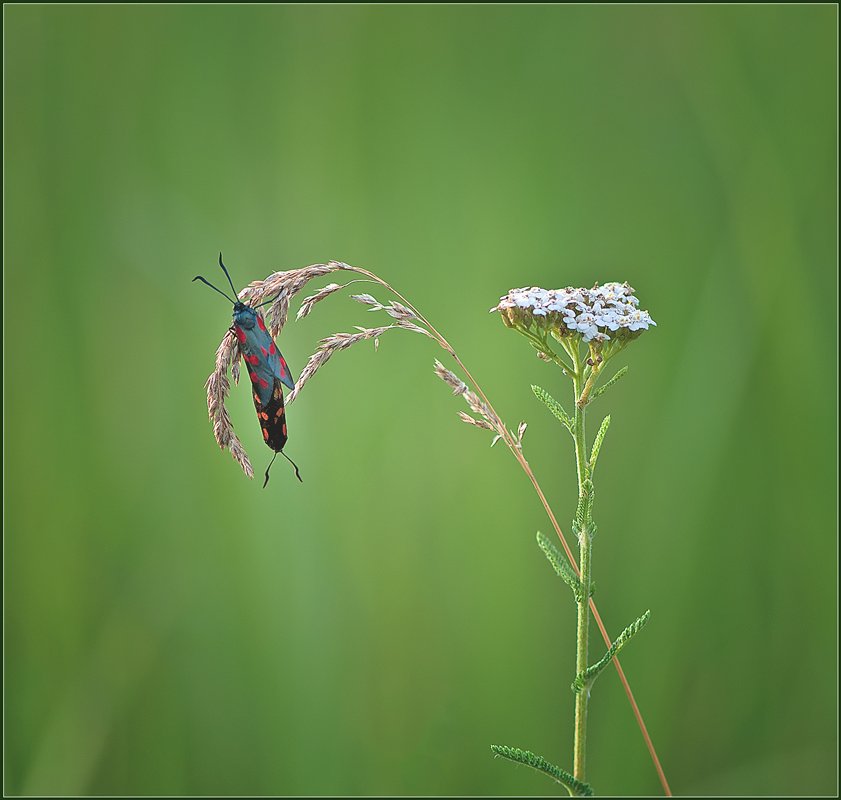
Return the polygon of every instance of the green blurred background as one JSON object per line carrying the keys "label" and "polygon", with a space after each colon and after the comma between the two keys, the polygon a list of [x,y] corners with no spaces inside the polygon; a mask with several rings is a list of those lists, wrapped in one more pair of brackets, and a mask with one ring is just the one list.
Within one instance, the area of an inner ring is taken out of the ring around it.
{"label": "green blurred background", "polygon": [[[632,374],[591,409],[614,416],[600,467],[594,571],[602,614],[614,634],[648,607],[653,621],[622,658],[675,794],[830,794],[837,791],[835,408],[836,7],[824,6],[128,7],[6,5],[5,20],[5,791],[17,794],[551,794],[561,787],[489,755],[494,741],[531,749],[568,768],[571,760],[574,608],[533,541],[549,525],[531,488],[509,453],[455,417],[462,406],[432,374],[433,343],[399,332],[334,357],[289,410],[289,453],[302,467],[303,485],[280,460],[265,492],[213,442],[202,388],[231,311],[219,297],[189,280],[199,272],[217,281],[220,248],[238,284],[332,257],[375,270],[399,288],[446,333],[511,426],[528,419],[527,454],[562,522],[572,518],[575,484],[570,442],[530,393],[530,382],[567,393],[563,378],[487,311],[508,288],[629,280],[660,326],[623,354]],[[656,794],[659,784],[616,675],[611,670],[595,686],[588,775],[601,794]],[[336,296],[282,334],[282,350],[297,373],[321,336],[377,319]],[[247,389],[234,386],[231,413],[259,475],[268,461]]]}

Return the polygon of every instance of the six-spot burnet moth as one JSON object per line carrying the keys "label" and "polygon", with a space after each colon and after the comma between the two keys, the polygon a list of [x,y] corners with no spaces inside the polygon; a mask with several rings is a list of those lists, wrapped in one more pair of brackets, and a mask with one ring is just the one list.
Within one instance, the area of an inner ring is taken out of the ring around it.
{"label": "six-spot burnet moth", "polygon": [[[294,390],[295,384],[285,360],[267,329],[262,314],[256,310],[259,306],[251,307],[231,297],[201,276],[196,276],[193,281],[199,280],[227,298],[233,305],[233,324],[230,330],[237,337],[239,349],[246,364],[252,385],[254,403],[265,442],[275,453],[266,471],[263,489],[268,484],[269,471],[279,451],[295,468],[296,476],[302,481],[297,465],[282,451],[287,439],[283,385]],[[219,253],[219,265],[224,272],[234,293],[234,298],[239,296]]]}

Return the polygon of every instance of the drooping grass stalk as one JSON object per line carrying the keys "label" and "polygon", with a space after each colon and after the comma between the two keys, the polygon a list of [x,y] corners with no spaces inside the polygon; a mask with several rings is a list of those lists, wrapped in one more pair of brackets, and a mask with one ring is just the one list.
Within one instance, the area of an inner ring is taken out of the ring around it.
{"label": "drooping grass stalk", "polygon": [[[501,425],[501,437],[530,480],[544,508],[568,558],[582,585],[581,599],[578,603],[576,669],[578,675],[587,669],[589,623],[589,613],[592,613],[606,645],[610,647],[612,642],[591,595],[592,521],[588,513],[587,524],[579,536],[580,567],[576,561],[559,524],[534,473],[524,456],[518,442],[505,425]],[[585,365],[577,348],[571,345],[565,348],[573,363],[572,371],[575,403],[574,434],[580,505],[585,493],[585,482],[590,480],[586,445],[585,424],[586,407],[596,380],[606,361],[596,361],[585,374]],[[409,301],[386,282],[367,270],[356,268],[360,273],[365,274],[391,292],[416,314],[419,321],[428,327],[436,340],[453,358],[494,417],[499,418],[487,396],[448,341]],[[585,782],[587,712],[590,692],[586,687],[576,694],[574,747],[574,777],[580,781]],[[612,659],[666,796],[672,796],[671,789],[636,700],[618,658]],[[570,366],[550,350],[551,360],[567,372],[571,371]],[[624,367],[605,387],[625,374],[628,367]]]}
{"label": "drooping grass stalk", "polygon": [[[592,501],[592,487],[585,437],[585,408],[587,403],[624,374],[625,368],[594,392],[596,380],[609,356],[592,362],[582,363],[579,352],[562,341],[573,366],[566,362],[536,336],[532,342],[541,356],[553,362],[574,379],[575,397],[574,435],[579,487],[579,509],[584,509],[584,516],[579,518],[580,567],[537,479],[522,451],[523,424],[517,436],[503,423],[484,391],[447,340],[412,303],[385,281],[370,271],[336,261],[272,274],[263,281],[254,281],[238,295],[240,300],[256,305],[275,298],[270,313],[272,335],[277,336],[287,319],[289,300],[312,279],[337,271],[355,272],[382,286],[400,300],[403,305],[379,306],[397,321],[391,325],[377,329],[361,329],[359,334],[339,334],[324,340],[301,375],[295,389],[287,399],[287,406],[295,399],[306,380],[335,352],[359,340],[376,339],[384,331],[396,328],[413,330],[431,337],[452,356],[473,390],[462,384],[461,391],[474,411],[479,411],[492,424],[478,426],[492,428],[504,442],[530,481],[546,513],[570,564],[581,584],[577,628],[576,685],[581,678],[583,688],[577,689],[574,755],[575,779],[585,785],[586,727],[589,686],[585,679],[595,670],[587,667],[588,607],[608,648],[608,656],[597,664],[599,672],[610,660],[614,664],[664,791],[670,797],[671,791],[656,751],[626,676],[616,655],[619,648],[647,619],[642,618],[626,629],[613,645],[591,595],[592,584],[590,563],[593,527],[589,509]],[[217,441],[223,449],[229,449],[248,475],[254,474],[246,455],[233,446],[239,444],[224,406],[228,388],[226,373],[230,366],[236,381],[237,352],[229,336],[222,344],[215,369],[208,380],[208,408]],[[507,757],[533,766],[544,761],[530,752],[506,748]],[[307,301],[306,313],[317,302],[343,286],[331,285]],[[572,793],[579,793],[574,783],[564,783]]]}

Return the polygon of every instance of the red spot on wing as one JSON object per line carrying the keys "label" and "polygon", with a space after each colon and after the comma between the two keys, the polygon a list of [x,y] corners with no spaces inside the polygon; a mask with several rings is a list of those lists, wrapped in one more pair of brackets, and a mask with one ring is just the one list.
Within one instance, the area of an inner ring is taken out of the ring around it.
{"label": "red spot on wing", "polygon": [[265,348],[261,346],[261,351],[264,357],[268,357],[268,352]]}
{"label": "red spot on wing", "polygon": [[269,436],[269,432],[267,428],[263,428],[262,431],[264,438],[264,440],[268,441]]}
{"label": "red spot on wing", "polygon": [[286,373],[288,368],[284,359],[280,357],[280,376],[283,377]]}
{"label": "red spot on wing", "polygon": [[237,338],[241,344],[244,344],[246,340],[246,334],[239,326],[235,326],[234,331]]}
{"label": "red spot on wing", "polygon": [[265,331],[266,329],[262,316],[258,314],[257,317],[257,322],[261,330]]}
{"label": "red spot on wing", "polygon": [[259,364],[260,358],[256,355],[245,355],[245,360],[249,363],[255,366]]}
{"label": "red spot on wing", "polygon": [[274,341],[270,342],[269,353],[270,354],[274,355],[276,351],[276,347]]}
{"label": "red spot on wing", "polygon": [[255,372],[251,371],[250,370],[249,375],[250,379],[252,383],[257,384],[258,382],[265,385],[265,381],[263,381],[259,378]]}
{"label": "red spot on wing", "polygon": [[[267,388],[269,384],[266,380],[258,377],[257,380],[258,381],[261,388]],[[254,380],[253,377],[252,380]]]}

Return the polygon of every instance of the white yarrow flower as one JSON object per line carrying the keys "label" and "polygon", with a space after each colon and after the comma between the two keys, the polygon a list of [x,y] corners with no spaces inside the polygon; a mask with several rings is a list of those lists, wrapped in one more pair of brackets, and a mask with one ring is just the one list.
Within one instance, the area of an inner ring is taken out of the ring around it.
{"label": "white yarrow flower", "polygon": [[491,311],[500,311],[507,326],[529,329],[533,324],[558,336],[578,336],[585,342],[602,343],[614,338],[609,334],[619,332],[619,339],[626,341],[657,325],[648,312],[641,309],[633,288],[627,283],[609,282],[589,289],[569,287],[549,291],[536,286],[510,290]]}

